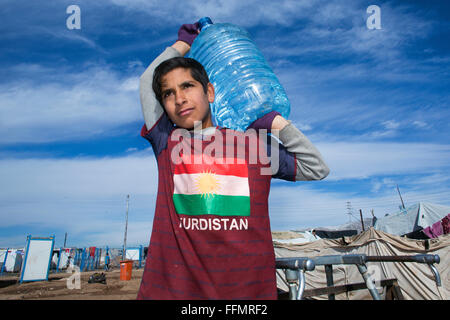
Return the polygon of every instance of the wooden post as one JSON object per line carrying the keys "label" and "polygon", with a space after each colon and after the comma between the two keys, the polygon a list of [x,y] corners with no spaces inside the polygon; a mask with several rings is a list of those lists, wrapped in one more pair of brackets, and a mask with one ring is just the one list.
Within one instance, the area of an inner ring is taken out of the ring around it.
{"label": "wooden post", "polygon": [[129,201],[129,195],[127,195],[127,199],[126,216],[125,232],[124,237],[123,249],[122,256],[122,260],[125,260],[126,256],[126,249],[127,233],[128,219]]}
{"label": "wooden post", "polygon": [[360,216],[362,227],[362,231],[365,231],[364,223],[363,220],[362,211],[360,208],[359,212],[360,210]]}

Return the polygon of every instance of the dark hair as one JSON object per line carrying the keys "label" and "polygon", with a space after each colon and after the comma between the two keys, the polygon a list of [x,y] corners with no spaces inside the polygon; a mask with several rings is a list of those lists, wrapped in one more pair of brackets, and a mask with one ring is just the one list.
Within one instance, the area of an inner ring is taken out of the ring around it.
{"label": "dark hair", "polygon": [[201,83],[205,93],[207,93],[208,86],[209,80],[208,76],[203,66],[197,61],[191,58],[181,57],[174,57],[163,62],[155,68],[152,85],[153,90],[155,94],[156,98],[160,103],[163,106],[162,98],[161,83],[163,76],[176,68],[180,68],[189,69],[193,78],[197,81]]}

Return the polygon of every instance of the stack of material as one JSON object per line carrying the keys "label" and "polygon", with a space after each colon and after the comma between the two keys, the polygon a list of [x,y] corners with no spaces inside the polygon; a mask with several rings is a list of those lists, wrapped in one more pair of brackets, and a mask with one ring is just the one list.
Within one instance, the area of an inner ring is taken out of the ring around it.
{"label": "stack of material", "polygon": [[[435,239],[425,240],[415,240],[399,237],[370,228],[370,229],[356,236],[339,239],[321,239],[316,241],[299,244],[285,244],[274,241],[274,245],[276,257],[314,257],[328,255],[361,254],[372,256],[394,256],[424,254],[436,254],[440,256],[441,262],[435,265],[441,276],[442,287],[438,287],[430,267],[426,264],[408,262],[404,263],[382,262],[371,262],[367,264],[369,272],[375,272],[374,276],[378,280],[397,279],[405,299],[414,300],[445,300],[450,299],[450,234],[444,235]],[[341,285],[363,282],[363,278],[355,265],[333,265],[333,271],[334,285]],[[318,266],[313,272],[306,272],[306,289],[323,288],[327,286],[324,266]],[[371,300],[372,298],[368,290],[359,290],[336,295],[336,300]],[[277,270],[277,282],[278,288],[284,291],[289,291],[283,270]],[[380,286],[378,292],[383,299],[385,294]],[[327,299],[327,296],[318,296],[313,299]]]}

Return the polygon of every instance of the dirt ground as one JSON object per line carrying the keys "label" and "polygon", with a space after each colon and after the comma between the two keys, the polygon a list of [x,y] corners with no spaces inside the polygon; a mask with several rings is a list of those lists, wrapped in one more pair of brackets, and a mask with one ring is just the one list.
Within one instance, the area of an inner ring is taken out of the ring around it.
{"label": "dirt ground", "polygon": [[[131,280],[120,280],[120,268],[105,272],[106,271],[102,270],[82,272],[80,278],[80,289],[69,289],[67,284],[68,279],[72,274],[63,272],[57,273],[50,273],[47,281],[41,281],[27,282],[19,283],[19,275],[9,275],[0,277],[0,300],[135,300],[137,295],[143,272],[143,268],[139,269],[133,269]],[[104,272],[106,276],[106,284],[98,283],[88,283],[89,278],[92,274]],[[73,285],[75,281],[69,281]]]}

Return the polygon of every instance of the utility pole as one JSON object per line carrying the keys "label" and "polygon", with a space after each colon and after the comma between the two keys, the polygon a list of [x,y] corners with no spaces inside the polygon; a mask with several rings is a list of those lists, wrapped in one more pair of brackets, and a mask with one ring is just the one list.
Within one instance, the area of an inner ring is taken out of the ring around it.
{"label": "utility pole", "polygon": [[351,217],[352,213],[351,210],[352,212],[351,202],[349,201],[347,201],[347,208],[348,212],[347,213],[349,217],[349,223],[351,223]]}
{"label": "utility pole", "polygon": [[129,200],[129,195],[127,195],[127,199],[126,214],[126,220],[125,229],[124,242],[123,247],[122,260],[125,260],[126,243],[127,237],[127,232],[128,218]]}
{"label": "utility pole", "polygon": [[362,226],[362,230],[364,233],[365,229],[363,219],[362,212],[361,208],[359,211],[360,213],[360,217]]}
{"label": "utility pole", "polygon": [[66,248],[66,247],[67,233],[68,232],[65,233],[64,246],[62,247]]}
{"label": "utility pole", "polygon": [[405,209],[405,207],[401,194],[397,183],[397,190],[399,194],[402,205],[402,208]]}

